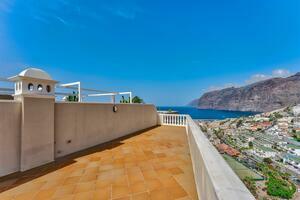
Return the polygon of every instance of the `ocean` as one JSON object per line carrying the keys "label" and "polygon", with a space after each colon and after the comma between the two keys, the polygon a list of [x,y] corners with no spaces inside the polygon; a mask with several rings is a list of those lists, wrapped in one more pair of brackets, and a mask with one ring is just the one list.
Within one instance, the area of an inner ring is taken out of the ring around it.
{"label": "ocean", "polygon": [[205,109],[199,109],[194,107],[182,106],[159,106],[158,105],[157,110],[169,110],[176,111],[180,114],[189,114],[193,119],[210,120],[217,120],[229,118],[236,118],[244,116],[248,116],[258,114],[254,112],[230,111],[217,110]]}

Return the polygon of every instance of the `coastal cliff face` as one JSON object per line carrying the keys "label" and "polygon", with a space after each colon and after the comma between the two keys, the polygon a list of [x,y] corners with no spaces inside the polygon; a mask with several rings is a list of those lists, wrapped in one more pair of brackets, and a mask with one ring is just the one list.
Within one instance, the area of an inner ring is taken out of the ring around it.
{"label": "coastal cliff face", "polygon": [[192,101],[189,105],[203,109],[231,110],[240,111],[245,111],[266,112],[282,108],[286,106],[300,103],[300,72],[292,76],[285,78],[273,78],[242,87],[236,88],[234,87],[208,92],[204,94],[198,99]]}

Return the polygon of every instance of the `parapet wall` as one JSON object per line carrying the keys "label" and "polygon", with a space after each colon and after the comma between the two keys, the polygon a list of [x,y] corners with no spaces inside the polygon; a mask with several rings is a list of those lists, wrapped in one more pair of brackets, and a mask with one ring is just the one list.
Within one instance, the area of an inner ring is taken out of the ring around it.
{"label": "parapet wall", "polygon": [[[44,156],[49,149],[49,155],[53,154],[53,149],[55,158],[76,152],[135,132],[141,130],[152,127],[157,125],[157,113],[154,105],[138,104],[116,104],[117,108],[117,112],[113,112],[113,108],[114,104],[104,103],[75,103],[55,102],[53,107],[49,106],[45,109],[40,106],[35,105],[36,98],[26,98],[26,101],[14,101],[4,100],[0,101],[0,177],[22,170],[25,170],[40,165],[36,163],[44,163],[43,156],[35,156],[37,155],[42,138],[55,138],[48,143],[53,145],[53,148],[42,148]],[[51,118],[45,116],[45,112],[49,112],[49,116],[53,114],[49,108],[54,109],[54,123]],[[47,137],[41,135],[47,132]],[[22,163],[27,164],[23,169]],[[48,145],[47,140],[42,143]],[[50,131],[52,126],[54,131]],[[32,142],[29,138],[34,138]],[[39,112],[40,109],[44,109],[43,111]],[[32,143],[33,148],[29,147]],[[30,126],[30,129],[25,128]],[[27,147],[25,149],[20,147]],[[25,112],[26,110],[31,112]]]}
{"label": "parapet wall", "polygon": [[21,106],[22,106],[21,102],[8,100],[0,100],[0,177],[20,170],[20,151],[21,131],[20,126],[21,128]]}
{"label": "parapet wall", "polygon": [[254,196],[250,192],[218,152],[212,145],[204,134],[191,118],[190,116],[187,116],[187,132],[192,161],[195,180],[197,190],[199,199],[220,200],[255,200]]}
{"label": "parapet wall", "polygon": [[90,147],[130,134],[131,133],[157,125],[157,115],[155,106],[142,104],[116,104],[117,108],[117,112],[113,112],[113,104],[93,103],[55,103],[55,153],[56,157],[60,157]]}

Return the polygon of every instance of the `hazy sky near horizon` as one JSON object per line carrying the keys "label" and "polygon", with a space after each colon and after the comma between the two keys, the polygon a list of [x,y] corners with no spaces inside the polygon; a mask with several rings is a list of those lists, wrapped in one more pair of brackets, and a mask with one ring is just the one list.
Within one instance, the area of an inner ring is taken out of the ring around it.
{"label": "hazy sky near horizon", "polygon": [[133,91],[135,95],[141,96],[147,102],[159,105],[184,105],[206,91],[234,85],[239,86],[274,76],[287,76],[300,70],[300,0],[234,0],[230,1],[220,0],[201,0],[187,1],[153,0],[149,1],[143,0],[42,0],[0,0],[0,77],[6,77],[14,75],[27,66],[33,66],[41,68],[48,72],[53,78],[62,82],[81,81],[85,87],[116,91]]}

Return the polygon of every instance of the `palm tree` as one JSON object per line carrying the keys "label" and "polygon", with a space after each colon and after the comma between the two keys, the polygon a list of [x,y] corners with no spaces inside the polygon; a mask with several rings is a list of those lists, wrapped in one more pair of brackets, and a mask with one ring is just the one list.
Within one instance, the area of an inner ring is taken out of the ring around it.
{"label": "palm tree", "polygon": [[129,103],[130,102],[130,98],[129,100],[126,100],[124,96],[122,96],[120,102],[121,103]]}
{"label": "palm tree", "polygon": [[143,104],[144,102],[144,100],[137,96],[135,96],[134,98],[133,96],[132,103],[138,103]]}
{"label": "palm tree", "polygon": [[[137,103],[141,104],[144,103],[143,99],[139,98],[141,97],[135,96],[134,96],[132,100],[132,103]],[[129,96],[127,100],[124,96],[122,96],[120,102],[121,103],[130,103],[130,98]]]}
{"label": "palm tree", "polygon": [[78,96],[78,92],[77,94],[74,90],[72,93],[72,94],[69,95],[64,97],[65,102],[66,101],[73,102],[78,102],[79,101]]}

